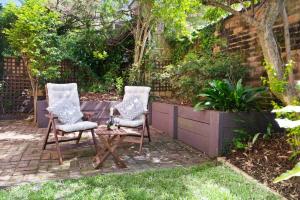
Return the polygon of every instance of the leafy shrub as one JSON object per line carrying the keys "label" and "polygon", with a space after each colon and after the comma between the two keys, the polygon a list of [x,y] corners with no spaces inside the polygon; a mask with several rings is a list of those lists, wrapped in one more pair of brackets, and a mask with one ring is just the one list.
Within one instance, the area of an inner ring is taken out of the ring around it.
{"label": "leafy shrub", "polygon": [[95,83],[92,85],[88,88],[87,87],[87,92],[98,93],[103,93],[107,91],[107,89],[103,84],[97,83]]}
{"label": "leafy shrub", "polygon": [[[243,150],[247,149],[251,149],[256,142],[259,138],[260,137],[265,140],[269,140],[271,137],[273,133],[272,130],[272,124],[268,124],[267,128],[265,133],[255,133],[247,132],[246,129],[243,128],[234,130],[233,147],[235,149],[239,149]],[[243,121],[242,119],[243,126],[247,127],[247,125],[246,121]]]}
{"label": "leafy shrub", "polygon": [[[294,159],[300,156],[300,127],[294,127],[296,128],[292,128],[286,129],[287,133],[287,142],[290,144],[292,152],[291,159]],[[300,118],[299,113],[293,112],[285,112],[283,113],[279,112],[275,114],[277,118],[285,118],[293,121],[300,120]],[[282,107],[277,104],[278,103],[272,102],[274,109],[279,109]],[[292,104],[297,105],[299,105],[300,103],[296,101]]]}
{"label": "leafy shrub", "polygon": [[250,138],[249,133],[243,129],[237,129],[233,131],[234,133],[233,143],[233,147],[236,149],[245,149],[247,146],[247,144]]}
{"label": "leafy shrub", "polygon": [[189,53],[185,56],[184,60],[177,65],[173,65],[167,66],[163,74],[158,75],[160,79],[170,81],[173,88],[174,96],[183,101],[195,103],[197,99],[197,94],[199,94],[203,88],[203,87],[207,86],[209,81],[217,79],[217,80],[228,79],[230,82],[235,83],[240,79],[244,77],[247,73],[247,68],[241,64],[242,62],[241,57],[235,54],[219,53],[212,55],[208,55],[200,56],[195,53]]}
{"label": "leafy shrub", "polygon": [[298,162],[292,170],[288,170],[288,171],[282,174],[273,181],[275,183],[281,182],[282,181],[287,180],[293,177],[300,177],[300,162]]}
{"label": "leafy shrub", "polygon": [[209,83],[209,87],[205,88],[199,96],[203,98],[198,104],[196,104],[195,108],[201,110],[206,109],[210,109],[222,111],[227,111],[234,112],[243,111],[258,110],[260,109],[260,105],[258,101],[261,99],[261,95],[267,90],[263,87],[255,87],[257,88],[246,87],[242,85],[242,78],[234,85],[229,82],[231,81],[225,80],[222,81],[218,80],[214,80]]}
{"label": "leafy shrub", "polygon": [[118,94],[122,94],[124,85],[124,81],[122,77],[118,77],[116,80],[115,87],[116,85],[116,90]]}
{"label": "leafy shrub", "polygon": [[[112,90],[114,87],[115,81],[117,77],[121,76],[123,72],[127,70],[131,62],[132,53],[127,49],[132,49],[133,43],[133,38],[129,37],[125,39],[121,42],[117,44],[109,44],[109,38],[104,37],[105,35],[102,30],[87,29],[83,29],[77,30],[75,29],[65,34],[62,40],[63,58],[71,61],[85,73],[79,74],[79,80],[83,80],[81,84],[87,88],[91,85],[88,86],[86,80],[86,75],[90,79],[95,82],[101,82],[106,88],[106,90]],[[93,88],[93,84],[91,87]]]}

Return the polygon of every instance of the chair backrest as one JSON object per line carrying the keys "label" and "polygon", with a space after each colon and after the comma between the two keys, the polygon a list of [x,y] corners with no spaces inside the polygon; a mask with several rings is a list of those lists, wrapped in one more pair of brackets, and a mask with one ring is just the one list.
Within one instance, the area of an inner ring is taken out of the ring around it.
{"label": "chair backrest", "polygon": [[145,110],[146,112],[148,108],[148,104],[149,94],[151,89],[150,87],[140,86],[125,86],[125,93],[123,99],[124,100],[133,96],[137,96],[143,104]]}
{"label": "chair backrest", "polygon": [[47,83],[46,86],[47,98],[49,107],[53,106],[58,103],[61,102],[68,104],[72,103],[72,105],[76,106],[80,111],[80,102],[76,83],[60,84]]}

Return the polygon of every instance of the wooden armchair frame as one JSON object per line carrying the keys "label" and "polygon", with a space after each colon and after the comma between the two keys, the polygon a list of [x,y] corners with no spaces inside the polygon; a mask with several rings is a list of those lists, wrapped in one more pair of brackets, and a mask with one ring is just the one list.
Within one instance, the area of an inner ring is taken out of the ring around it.
{"label": "wooden armchair frame", "polygon": [[[54,144],[56,145],[56,149],[58,156],[59,160],[59,164],[63,164],[63,160],[60,148],[59,143],[72,141],[76,141],[76,145],[77,144],[79,143],[83,132],[86,131],[90,131],[92,136],[96,151],[97,151],[97,142],[94,131],[94,128],[92,129],[76,130],[78,131],[67,132],[57,129],[58,119],[53,113],[49,112],[46,116],[49,120],[47,131],[47,133],[44,139],[43,144],[43,150],[45,150],[47,145],[50,144]],[[77,137],[75,137],[67,139],[60,139],[59,141],[58,137],[59,135],[63,136],[65,134],[72,133],[76,133],[74,132],[79,132]],[[92,112],[83,112],[84,115],[83,118],[84,121],[90,121],[93,114]],[[54,141],[47,141],[49,140],[49,136],[52,131],[54,135]],[[46,85],[46,96],[47,102],[49,102],[48,91]]]}
{"label": "wooden armchair frame", "polygon": [[[133,134],[128,136],[136,137],[140,137],[140,140],[136,141],[138,140],[130,139],[126,138],[126,141],[133,143],[136,143],[140,145],[139,148],[139,153],[141,153],[144,141],[144,138],[148,138],[148,141],[151,142],[150,130],[148,118],[149,118],[149,113],[150,112],[146,111],[142,114],[143,121],[142,125],[136,126],[137,127],[129,126],[120,125],[120,127],[131,128],[138,129],[142,129],[142,133],[140,134]],[[111,116],[116,116],[117,110],[113,107],[112,106],[110,113]],[[126,94],[126,88],[130,88],[132,86],[126,86],[125,89],[125,96]],[[148,98],[147,100],[147,111],[148,109]],[[145,135],[145,133],[147,130],[147,135]],[[149,92],[150,94],[150,90],[149,88]]]}

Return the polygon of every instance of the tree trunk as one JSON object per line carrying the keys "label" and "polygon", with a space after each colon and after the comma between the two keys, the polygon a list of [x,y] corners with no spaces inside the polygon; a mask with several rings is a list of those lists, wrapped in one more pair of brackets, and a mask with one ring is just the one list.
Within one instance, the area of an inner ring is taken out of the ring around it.
{"label": "tree trunk", "polygon": [[147,42],[148,38],[151,28],[151,11],[152,5],[151,3],[143,2],[139,2],[140,4],[138,9],[136,27],[133,33],[135,41],[134,56],[134,57],[133,67],[135,67],[137,71],[137,75],[136,79],[141,83],[143,82],[144,69],[142,67],[142,63],[144,56]]}
{"label": "tree trunk", "polygon": [[[289,24],[288,17],[286,9],[285,4],[283,4],[281,10],[281,15],[283,20],[284,30],[285,49],[286,51],[286,63],[292,62],[291,50],[290,35],[289,28]],[[288,85],[289,91],[291,94],[289,95],[293,95],[295,99],[295,97],[297,94],[295,87],[295,85],[293,69],[292,68],[290,72],[288,75]]]}
{"label": "tree trunk", "polygon": [[[275,77],[279,80],[283,80],[283,81],[288,77],[285,77],[284,72],[284,66],[278,46],[272,29],[266,27],[257,31],[258,36],[260,44],[262,48],[263,53],[266,63],[270,65],[274,70],[276,72]],[[282,93],[272,90],[273,94],[282,101],[286,103],[286,104],[290,104],[295,98],[295,90],[293,86],[291,87],[289,83],[284,93]],[[275,76],[272,74],[268,74],[269,78],[273,76]]]}
{"label": "tree trunk", "polygon": [[272,28],[271,29],[267,27],[264,27],[259,30],[257,30],[257,34],[259,39],[260,44],[262,48],[263,54],[266,62],[271,65],[274,69],[276,73],[276,76],[281,80],[284,78],[283,63],[282,61],[280,52],[276,41],[275,38]]}
{"label": "tree trunk", "polygon": [[37,106],[38,90],[38,81],[32,76],[30,66],[29,61],[26,55],[23,55],[22,58],[23,62],[26,67],[27,71],[30,81],[32,90],[33,100],[34,117],[33,123],[36,124],[37,120]]}
{"label": "tree trunk", "polygon": [[[267,63],[271,65],[276,73],[277,79],[283,81],[288,81],[288,84],[285,90],[284,94],[280,93],[277,91],[271,91],[281,100],[287,104],[291,104],[294,99],[295,99],[296,95],[293,78],[293,74],[289,74],[286,78],[285,71],[285,67],[283,59],[282,61],[281,53],[273,32],[273,26],[276,20],[280,13],[286,16],[283,16],[284,24],[285,36],[285,40],[287,53],[290,58],[290,39],[288,27],[288,22],[284,1],[282,0],[268,0],[262,8],[262,13],[260,17],[259,24],[260,25],[256,26],[258,36],[265,60]],[[270,77],[270,74],[267,75]]]}
{"label": "tree trunk", "polygon": [[[261,13],[260,19],[258,21],[259,23],[255,25],[253,24],[257,29],[257,33],[264,57],[266,62],[274,69],[276,78],[281,81],[288,81],[288,84],[285,90],[284,94],[277,91],[272,91],[276,96],[286,104],[290,104],[295,98],[295,90],[293,80],[291,75],[291,81],[285,80],[290,77],[286,77],[284,63],[282,59],[280,50],[273,31],[273,26],[279,14],[283,12],[283,8],[285,8],[283,0],[270,0],[266,1],[260,11]],[[286,40],[288,47],[287,51],[290,49],[289,38],[289,34],[285,36],[288,37]],[[289,32],[288,31],[288,21],[285,22],[285,33]],[[269,77],[273,75],[268,74]]]}
{"label": "tree trunk", "polygon": [[285,6],[284,4],[281,9],[281,14],[283,22],[284,28],[284,32],[285,46],[286,54],[286,58],[287,64],[291,59],[291,48],[290,37],[289,26],[288,17]]}

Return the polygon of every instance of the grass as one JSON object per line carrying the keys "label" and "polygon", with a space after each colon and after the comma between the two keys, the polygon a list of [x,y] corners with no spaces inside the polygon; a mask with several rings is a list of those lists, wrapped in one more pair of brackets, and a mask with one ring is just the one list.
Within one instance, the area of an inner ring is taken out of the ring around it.
{"label": "grass", "polygon": [[237,174],[230,169],[222,165],[211,162],[202,165],[186,168],[181,168],[154,170],[138,173],[118,174],[102,175],[91,177],[87,177],[79,179],[59,181],[51,181],[40,184],[27,184],[0,191],[0,199],[92,199],[174,199],[199,199],[203,200],[210,199],[215,200],[222,199],[239,199],[243,200],[248,199],[279,199],[278,197],[262,188],[254,182],[250,182],[240,175]]}

